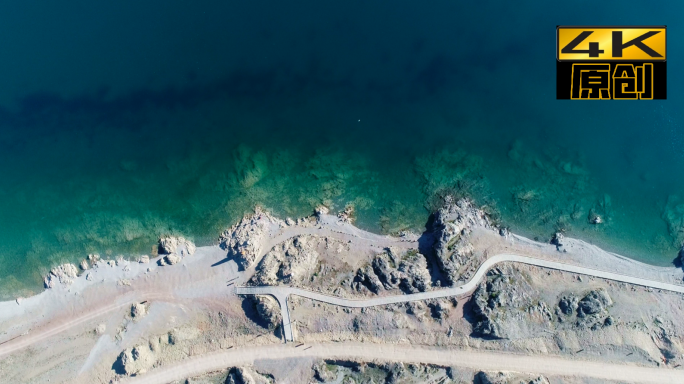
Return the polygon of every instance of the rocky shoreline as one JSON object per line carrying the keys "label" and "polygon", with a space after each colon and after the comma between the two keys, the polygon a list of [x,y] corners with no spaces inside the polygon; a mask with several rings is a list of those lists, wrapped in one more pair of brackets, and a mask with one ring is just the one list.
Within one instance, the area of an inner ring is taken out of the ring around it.
{"label": "rocky shoreline", "polygon": [[[423,234],[404,233],[401,237],[380,236],[354,228],[351,208],[332,216],[324,207],[308,217],[282,220],[259,208],[220,235],[218,246],[198,247],[183,237],[160,237],[157,254],[129,261],[123,259],[103,260],[98,255],[90,255],[79,264],[55,267],[45,279],[46,291],[33,297],[0,304],[0,343],[0,354],[22,340],[33,340],[49,355],[49,346],[40,344],[61,336],[51,333],[53,321],[77,324],[81,336],[64,339],[67,344],[79,341],[90,346],[73,350],[74,370],[115,379],[144,373],[183,360],[186,356],[256,343],[281,343],[281,321],[279,304],[269,296],[236,297],[234,285],[288,285],[342,297],[359,299],[424,292],[465,283],[486,259],[500,253],[511,253],[612,271],[682,285],[684,273],[680,268],[654,267],[611,254],[592,245],[557,234],[547,243],[539,243],[515,235],[493,224],[486,214],[467,200],[449,201],[430,218]],[[684,338],[676,324],[683,314],[681,295],[513,263],[505,263],[492,269],[470,296],[429,300],[359,309],[342,308],[301,298],[292,299],[289,309],[300,343],[344,341],[425,345],[562,356],[575,360],[581,355],[597,361],[616,362],[628,361],[649,366],[677,367],[684,363]],[[258,383],[256,372],[236,369],[229,375],[235,383],[250,375]],[[471,379],[484,383],[488,373],[471,372]],[[4,363],[0,359],[0,370],[15,371]]]}

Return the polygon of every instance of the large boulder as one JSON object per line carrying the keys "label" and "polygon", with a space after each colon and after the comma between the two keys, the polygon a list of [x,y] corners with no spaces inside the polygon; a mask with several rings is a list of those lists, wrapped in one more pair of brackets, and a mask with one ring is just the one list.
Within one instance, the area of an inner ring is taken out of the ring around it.
{"label": "large boulder", "polygon": [[56,284],[60,283],[64,285],[69,285],[74,282],[72,280],[78,276],[78,271],[77,267],[73,264],[69,263],[65,263],[56,267],[52,269],[44,279],[44,284],[46,288],[53,288]]}
{"label": "large boulder", "polygon": [[612,305],[612,301],[608,295],[604,290],[600,289],[598,290],[594,290],[589,292],[583,299],[578,302],[577,311],[578,317],[585,317],[591,315],[599,314],[605,311],[608,306]]}
{"label": "large boulder", "polygon": [[250,295],[245,298],[247,305],[251,306],[251,307],[258,319],[252,319],[257,323],[267,328],[272,329],[281,324],[282,320],[280,307],[278,303],[272,296]]}
{"label": "large boulder", "polygon": [[383,284],[373,270],[372,265],[367,265],[367,266],[358,270],[353,280],[352,287],[358,291],[362,291],[366,289],[373,293],[378,294],[383,288]]}
{"label": "large boulder", "polygon": [[274,218],[267,213],[257,208],[254,214],[246,216],[237,224],[228,230],[224,231],[219,239],[221,248],[228,252],[228,256],[234,258],[240,268],[243,270],[250,268],[261,254],[264,243],[269,230],[273,225],[278,226],[287,226],[284,222]]}
{"label": "large boulder", "polygon": [[225,382],[227,384],[271,384],[275,382],[272,377],[268,375],[259,373],[251,367],[234,367],[229,370],[229,372]]}
{"label": "large boulder", "polygon": [[125,350],[119,355],[118,360],[122,367],[126,375],[133,375],[142,374],[152,367],[156,360],[156,357],[148,345],[141,345]]}
{"label": "large boulder", "polygon": [[576,310],[578,306],[578,298],[574,296],[570,295],[571,296],[564,296],[559,302],[558,306],[562,313],[566,315],[572,315]]}
{"label": "large boulder", "polygon": [[485,280],[478,286],[471,299],[473,314],[473,335],[485,338],[495,338],[518,339],[535,337],[545,329],[549,329],[554,318],[545,301],[541,299],[537,290],[530,283],[529,279],[516,267],[509,265],[504,265],[488,272]]}
{"label": "large boulder", "polygon": [[358,270],[352,286],[357,290],[363,290],[364,287],[376,294],[382,289],[389,290],[398,288],[407,293],[423,292],[431,288],[431,277],[428,270],[427,261],[424,256],[418,253],[414,250],[410,250],[403,255],[399,255],[388,249],[386,253],[379,254],[365,267]]}
{"label": "large boulder", "polygon": [[195,254],[196,247],[194,243],[182,237],[168,236],[164,236],[159,239],[159,243],[158,250],[160,254],[177,254],[182,256]]}
{"label": "large boulder", "polygon": [[143,317],[147,314],[147,307],[142,303],[134,303],[131,307],[131,317],[137,319],[139,319]]}
{"label": "large boulder", "polygon": [[256,268],[256,273],[249,282],[256,285],[274,285],[283,284],[294,285],[306,281],[311,277],[318,265],[319,254],[317,248],[321,239],[314,236],[302,235],[290,239],[278,245],[265,255]]}
{"label": "large boulder", "polygon": [[474,383],[479,384],[510,384],[511,375],[506,372],[487,372],[481,371],[476,374],[475,378]]}
{"label": "large boulder", "polygon": [[488,372],[480,371],[475,376],[474,384],[511,384],[515,383],[528,384],[549,384],[549,381],[543,376],[536,376],[527,374],[512,372]]}
{"label": "large boulder", "polygon": [[451,286],[460,278],[459,271],[474,252],[474,248],[468,240],[468,236],[474,227],[492,228],[489,218],[483,211],[475,207],[470,200],[462,199],[457,202],[446,205],[435,213],[432,229],[435,239],[433,249],[437,264]]}

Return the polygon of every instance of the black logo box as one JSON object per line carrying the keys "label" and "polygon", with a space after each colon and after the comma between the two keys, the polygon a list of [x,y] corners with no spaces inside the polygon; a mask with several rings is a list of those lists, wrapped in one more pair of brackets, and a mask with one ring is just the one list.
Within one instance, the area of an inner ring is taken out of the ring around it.
{"label": "black logo box", "polygon": [[[575,62],[564,61],[562,62],[556,61],[557,81],[556,85],[557,99],[566,100],[570,100],[571,92],[572,66]],[[667,62],[657,62],[652,62],[653,66],[653,99],[666,99],[667,92],[666,69]],[[610,64],[611,68],[610,72],[611,76],[610,86],[611,100],[613,96],[612,77],[616,65],[621,64],[632,64],[636,66],[643,65],[644,61],[633,61],[628,62],[624,61],[616,62],[612,61],[610,62],[592,61],[591,64]],[[588,63],[585,61],[581,61],[577,63]]]}

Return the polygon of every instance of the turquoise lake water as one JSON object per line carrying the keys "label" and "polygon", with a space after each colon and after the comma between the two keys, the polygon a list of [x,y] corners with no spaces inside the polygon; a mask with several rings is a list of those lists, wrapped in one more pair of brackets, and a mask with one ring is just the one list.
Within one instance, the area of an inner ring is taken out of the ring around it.
{"label": "turquoise lake water", "polygon": [[[400,1],[323,3],[255,1],[245,5],[202,0],[57,4],[0,5],[0,251],[0,298],[40,291],[44,274],[57,263],[78,261],[90,253],[131,256],[150,252],[160,234],[179,233],[201,244],[212,244],[222,231],[259,203],[282,217],[308,215],[318,203],[338,209],[354,204],[360,226],[377,232],[420,231],[437,196],[448,193],[471,196],[517,233],[547,241],[556,229],[624,255],[656,265],[670,265],[684,239],[684,128],[682,124],[681,28],[684,3],[672,1],[652,5],[634,1],[607,2],[573,1],[561,5],[542,2],[482,2],[475,4],[446,1],[418,2]],[[555,100],[555,25],[668,25],[668,100],[647,102],[576,102]],[[605,223],[593,226],[587,219],[591,212],[601,215]]]}

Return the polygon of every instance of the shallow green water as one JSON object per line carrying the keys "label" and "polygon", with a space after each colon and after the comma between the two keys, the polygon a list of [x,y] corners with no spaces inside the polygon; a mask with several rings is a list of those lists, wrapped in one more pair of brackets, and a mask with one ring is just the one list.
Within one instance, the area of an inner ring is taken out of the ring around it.
{"label": "shallow green water", "polygon": [[[160,234],[179,233],[207,245],[258,203],[282,216],[309,215],[318,203],[341,209],[347,204],[355,205],[359,226],[379,232],[421,231],[436,195],[451,193],[470,195],[516,232],[545,241],[558,229],[625,255],[657,265],[671,264],[684,237],[684,134],[679,113],[681,76],[674,70],[670,75],[668,101],[645,103],[580,103],[555,101],[554,30],[556,24],[626,23],[679,25],[671,9],[681,7],[677,2],[654,9],[639,5],[618,9],[607,3],[589,18],[575,4],[540,7],[534,3],[475,5],[436,2],[428,9],[410,1],[397,6],[356,2],[335,6],[313,3],[296,7],[273,4],[229,5],[206,1],[191,5],[171,1],[160,7],[126,4],[58,7],[47,13],[17,5],[14,14],[33,18],[40,27],[30,28],[10,17],[1,27],[19,38],[0,44],[7,59],[0,66],[0,76],[7,85],[0,92],[0,296],[7,297],[40,289],[43,274],[57,263],[78,260],[93,252],[114,256],[149,253]],[[674,63],[680,56],[675,38],[667,45]],[[591,211],[605,220],[600,226],[588,223]],[[508,18],[515,13],[530,23]]]}

